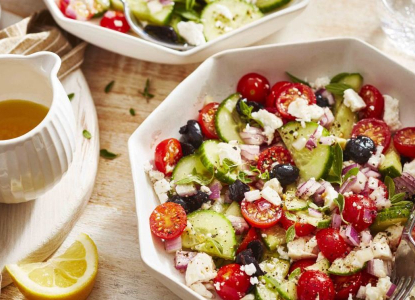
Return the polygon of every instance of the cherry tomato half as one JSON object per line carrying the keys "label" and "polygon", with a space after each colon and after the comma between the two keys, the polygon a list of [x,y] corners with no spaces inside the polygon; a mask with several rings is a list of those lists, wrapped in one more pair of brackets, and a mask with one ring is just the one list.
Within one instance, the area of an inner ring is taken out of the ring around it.
{"label": "cherry tomato half", "polygon": [[200,112],[199,113],[199,123],[201,126],[202,131],[206,138],[211,139],[218,139],[218,137],[215,126],[215,118],[216,112],[219,106],[219,103],[213,102],[204,106]]}
{"label": "cherry tomato half", "polygon": [[345,197],[343,215],[344,220],[351,223],[355,229],[359,232],[367,228],[372,224],[376,217],[377,209],[375,201],[369,198],[362,195],[353,195]]}
{"label": "cherry tomato half", "polygon": [[102,18],[100,22],[100,26],[114,30],[119,32],[124,33],[128,32],[130,29],[130,27],[123,13],[122,12],[114,11],[107,11]]}
{"label": "cherry tomato half", "polygon": [[291,274],[295,269],[300,268],[302,273],[305,272],[305,268],[306,268],[316,263],[316,259],[303,259],[297,261],[292,264],[289,270],[289,274]]}
{"label": "cherry tomato half", "polygon": [[320,250],[327,259],[332,262],[336,259],[347,255],[348,250],[348,246],[344,240],[341,236],[338,229],[330,228],[326,228],[321,230],[316,234],[317,244]]}
{"label": "cherry tomato half", "polygon": [[262,172],[269,171],[271,171],[273,163],[285,164],[289,164],[294,165],[294,162],[289,151],[285,148],[281,146],[273,146],[269,148],[268,148],[260,153],[257,164],[257,168]]}
{"label": "cherry tomato half", "polygon": [[171,202],[167,202],[156,207],[150,216],[150,227],[153,234],[158,237],[164,239],[173,239],[181,235],[187,225],[187,218],[186,213],[182,206],[178,204]]}
{"label": "cherry tomato half", "polygon": [[388,147],[390,143],[391,138],[391,134],[390,130],[388,126],[384,121],[372,118],[370,119],[364,119],[355,124],[352,131],[352,137],[356,137],[360,135],[366,136],[372,139],[377,146],[384,146],[384,153]]}
{"label": "cherry tomato half", "polygon": [[373,286],[376,286],[378,281],[378,279],[377,277],[366,272],[366,270],[363,270],[361,273],[362,277],[361,282],[362,280],[362,286],[365,286],[370,283],[372,287]]}
{"label": "cherry tomato half", "polygon": [[276,100],[280,93],[280,90],[284,87],[288,85],[289,85],[293,84],[287,81],[282,81],[276,83],[272,86],[271,91],[268,96],[266,100],[265,107],[274,108],[276,107]]}
{"label": "cherry tomato half", "polygon": [[409,128],[404,128],[396,132],[396,133],[393,139],[393,142],[396,149],[401,155],[412,158],[415,158],[415,127],[407,127]]}
{"label": "cherry tomato half", "polygon": [[319,299],[329,300],[333,300],[335,296],[335,292],[333,283],[329,277],[324,273],[320,271],[305,271],[299,278],[297,288],[298,300],[315,300],[318,294]]}
{"label": "cherry tomato half", "polygon": [[364,119],[369,118],[382,119],[384,111],[384,100],[383,96],[378,89],[371,85],[366,85],[361,88],[359,95],[363,99],[366,104],[366,106],[360,113],[361,118]]}
{"label": "cherry tomato half", "polygon": [[246,249],[248,245],[251,241],[258,240],[260,241],[261,239],[257,232],[255,228],[251,227],[247,233],[245,237],[238,248],[236,252],[237,254],[241,252]]}
{"label": "cherry tomato half", "polygon": [[287,218],[284,212],[281,218],[281,223],[282,227],[286,230],[293,225],[294,225],[296,236],[301,237],[306,236],[312,233],[316,228],[316,227],[312,225],[307,223],[303,223],[299,221],[295,222]]}
{"label": "cherry tomato half", "polygon": [[161,141],[157,146],[155,150],[155,165],[158,171],[162,172],[166,175],[171,175],[174,167],[179,160],[182,156],[182,151],[180,143],[177,139],[172,138]]}
{"label": "cherry tomato half", "polygon": [[246,220],[252,227],[261,228],[268,228],[278,223],[279,220],[281,219],[282,211],[280,206],[276,206],[264,199],[260,199],[253,202],[250,202],[244,199],[241,203],[241,211],[243,216]]}
{"label": "cherry tomato half", "polygon": [[259,74],[255,73],[248,73],[241,78],[238,83],[237,87],[237,91],[245,98],[249,101],[253,101],[261,103],[264,103],[269,93],[270,89],[270,85],[267,79],[263,76]]}
{"label": "cherry tomato half", "polygon": [[362,273],[360,272],[350,276],[341,276],[331,275],[332,280],[334,285],[335,293],[335,299],[338,300],[346,300],[349,298],[349,294],[350,294],[354,297],[355,297],[359,289],[362,284]]}
{"label": "cherry tomato half", "polygon": [[238,300],[244,297],[251,284],[250,283],[250,277],[243,271],[241,271],[241,266],[238,264],[229,264],[220,268],[214,280],[214,286],[217,293],[222,299],[227,300]]}
{"label": "cherry tomato half", "polygon": [[316,103],[316,98],[314,93],[312,89],[304,84],[296,83],[297,84],[286,85],[281,88],[276,100],[276,106],[281,116],[287,119],[291,120],[295,120],[295,117],[288,113],[288,108],[291,103],[300,97],[308,101],[309,105]]}

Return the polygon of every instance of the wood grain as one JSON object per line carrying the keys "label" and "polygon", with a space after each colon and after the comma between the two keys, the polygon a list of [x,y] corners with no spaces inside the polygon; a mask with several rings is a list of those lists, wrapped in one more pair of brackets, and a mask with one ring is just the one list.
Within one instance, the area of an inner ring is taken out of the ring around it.
{"label": "wood grain", "polygon": [[[89,45],[85,62],[82,68],[92,92],[99,119],[101,147],[122,155],[114,161],[100,160],[96,184],[90,201],[83,214],[62,247],[71,243],[79,232],[85,232],[91,235],[97,244],[100,255],[99,275],[90,299],[142,299],[173,300],[178,299],[160,283],[148,275],[139,255],[134,198],[127,148],[127,139],[137,127],[185,77],[195,69],[198,65],[173,66],[148,63],[123,57]],[[352,36],[364,39],[387,53],[407,67],[415,71],[415,60],[394,48],[382,33],[374,11],[377,0],[368,0],[363,2],[359,0],[312,0],[309,6],[302,15],[281,31],[261,42],[291,42],[336,36]],[[33,11],[33,7],[41,8],[41,0],[1,0],[1,6],[23,16]],[[139,95],[147,78],[151,79],[151,91],[156,96],[148,102]],[[23,299],[14,286],[3,289],[1,299]],[[112,80],[116,81],[112,93],[104,94],[104,86]],[[134,108],[138,114],[134,117],[129,114],[129,108]]]}

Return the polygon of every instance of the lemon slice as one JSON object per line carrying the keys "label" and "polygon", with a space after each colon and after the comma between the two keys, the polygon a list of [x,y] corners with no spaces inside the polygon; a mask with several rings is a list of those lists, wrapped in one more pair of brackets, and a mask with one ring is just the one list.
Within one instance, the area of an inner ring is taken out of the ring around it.
{"label": "lemon slice", "polygon": [[25,295],[27,299],[60,299],[64,300],[71,299],[82,300],[87,298],[93,288],[98,268],[98,254],[96,246],[92,239],[87,234],[81,234],[78,238],[66,251],[63,255],[53,258],[46,262],[41,263],[19,264],[6,265],[6,268],[11,276],[15,284],[21,292]]}

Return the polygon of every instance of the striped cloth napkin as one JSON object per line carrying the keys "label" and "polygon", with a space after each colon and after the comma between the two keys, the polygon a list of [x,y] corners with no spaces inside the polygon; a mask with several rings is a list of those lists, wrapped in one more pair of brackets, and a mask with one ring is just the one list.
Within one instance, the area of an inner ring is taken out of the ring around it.
{"label": "striped cloth napkin", "polygon": [[41,51],[48,51],[53,52],[60,56],[62,64],[58,74],[59,79],[62,79],[81,65],[84,58],[84,54],[87,43],[77,38],[58,28],[49,12],[45,10],[34,14],[13,25],[6,28],[0,31],[0,54],[21,54],[26,55]]}

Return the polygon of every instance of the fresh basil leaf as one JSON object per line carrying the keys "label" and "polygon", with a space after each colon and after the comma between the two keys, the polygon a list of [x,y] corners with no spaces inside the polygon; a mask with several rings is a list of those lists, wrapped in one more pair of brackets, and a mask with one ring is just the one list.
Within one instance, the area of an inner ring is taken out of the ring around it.
{"label": "fresh basil leaf", "polygon": [[391,197],[390,198],[391,203],[394,204],[399,202],[403,200],[404,200],[404,199],[406,195],[405,193],[400,193],[396,194]]}
{"label": "fresh basil leaf", "polygon": [[342,178],[341,176],[343,164],[343,153],[342,149],[339,144],[335,144],[334,146],[333,153],[333,162],[331,171],[328,177],[327,176],[327,181],[331,182],[332,183],[336,183],[341,184],[342,182]]}
{"label": "fresh basil leaf", "polygon": [[295,222],[297,221],[297,217],[293,214],[288,211],[285,211],[284,213],[286,218],[290,220]]}
{"label": "fresh basil leaf", "polygon": [[174,13],[188,20],[198,22],[200,21],[200,16],[196,11],[192,9],[190,10],[186,9],[184,5],[181,4],[177,5],[175,3],[174,9]]}
{"label": "fresh basil leaf", "polygon": [[100,156],[106,159],[112,160],[118,157],[119,155],[120,154],[115,154],[111,152],[106,149],[101,149],[100,152]]}
{"label": "fresh basil leaf", "polygon": [[154,95],[150,93],[149,94],[150,84],[150,80],[151,79],[147,78],[144,89],[142,92],[139,93],[147,100],[148,100],[154,97]]}
{"label": "fresh basil leaf", "polygon": [[186,8],[186,10],[192,10],[196,2],[195,0],[186,0],[185,4]]}
{"label": "fresh basil leaf", "polygon": [[386,185],[389,197],[390,200],[395,194],[395,186],[394,182],[392,178],[388,176],[386,176],[384,180],[384,184]]}
{"label": "fresh basil leaf", "polygon": [[288,243],[294,240],[296,234],[295,231],[295,226],[293,225],[289,227],[286,232],[286,243]]}
{"label": "fresh basil leaf", "polygon": [[350,85],[341,83],[330,83],[329,85],[325,86],[325,89],[333,94],[341,96],[343,96],[345,90],[349,89],[353,89],[352,88]]}
{"label": "fresh basil leaf", "polygon": [[246,173],[241,171],[241,172],[238,173],[238,179],[242,181],[244,183],[251,183],[252,181],[248,176]]}
{"label": "fresh basil leaf", "polygon": [[288,280],[293,280],[297,279],[302,272],[301,273],[301,268],[296,268],[296,269],[292,271],[288,278]]}
{"label": "fresh basil leaf", "polygon": [[299,83],[309,86],[311,85],[309,83],[305,81],[300,79],[297,77],[293,75],[288,72],[286,72],[286,73],[290,79],[293,83]]}
{"label": "fresh basil leaf", "polygon": [[83,130],[83,136],[87,139],[91,139],[92,137],[91,133],[87,130]]}
{"label": "fresh basil leaf", "polygon": [[73,97],[74,99],[75,93],[71,93],[67,95],[69,100],[72,101]]}
{"label": "fresh basil leaf", "polygon": [[351,176],[356,176],[359,171],[359,168],[356,167],[351,169],[343,176],[343,178],[342,182],[346,182]]}
{"label": "fresh basil leaf", "polygon": [[132,108],[131,107],[129,111],[131,116],[135,116],[136,114],[135,110]]}
{"label": "fresh basil leaf", "polygon": [[111,80],[110,84],[109,82],[105,88],[105,93],[109,93],[112,89],[115,83],[114,79],[112,82]]}

